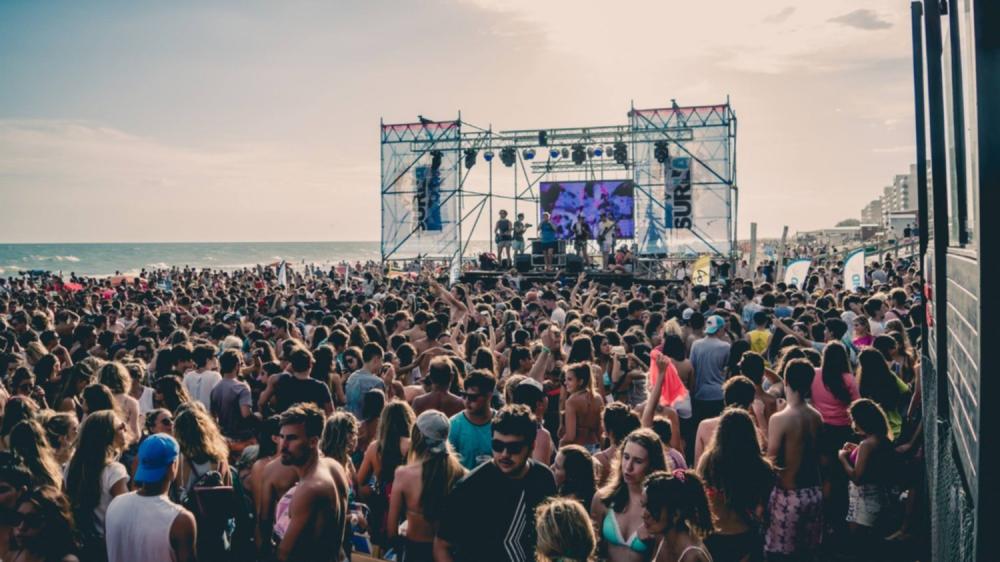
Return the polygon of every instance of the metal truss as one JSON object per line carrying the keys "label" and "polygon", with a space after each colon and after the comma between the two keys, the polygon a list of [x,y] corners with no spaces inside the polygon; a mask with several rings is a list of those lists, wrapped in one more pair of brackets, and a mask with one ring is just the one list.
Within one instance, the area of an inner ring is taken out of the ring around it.
{"label": "metal truss", "polygon": [[[515,217],[522,205],[533,206],[537,215],[538,196],[534,187],[546,177],[556,181],[596,181],[607,177],[633,180],[635,186],[637,238],[640,219],[647,233],[665,237],[671,226],[664,223],[665,204],[659,193],[663,188],[662,165],[654,159],[655,144],[665,142],[672,157],[686,157],[698,167],[698,174],[692,174],[692,189],[717,198],[718,216],[710,216],[688,229],[704,250],[722,258],[735,259],[738,192],[736,177],[736,116],[727,100],[724,104],[713,105],[629,110],[627,125],[497,131],[476,126],[461,120],[437,122],[424,119],[420,122],[382,126],[382,260],[427,257],[462,259],[484,211],[492,221],[494,199],[513,202]],[[400,210],[398,198],[415,196],[415,190],[398,184],[433,152],[440,153],[455,181],[441,189],[441,205],[455,204],[454,222],[438,243],[415,254],[410,241],[420,234],[419,227],[407,226],[413,220]],[[513,196],[493,193],[493,165],[500,162],[500,154],[505,148],[514,152]],[[464,187],[472,171],[488,169],[487,191],[478,191]],[[471,149],[479,159],[488,151],[494,156],[485,166],[462,167],[463,155]],[[615,143],[626,143],[629,157],[625,163],[616,162],[610,151]],[[563,150],[582,145],[587,156],[580,164],[565,156]],[[639,256],[655,254],[648,240],[635,240]],[[677,247],[670,253],[674,258],[684,250]],[[546,145],[540,145],[540,132],[545,135]],[[601,157],[594,154],[593,148],[601,147]],[[534,158],[527,158],[528,149],[534,150]],[[465,221],[471,221],[471,228],[462,228]],[[641,207],[645,216],[638,216]]]}

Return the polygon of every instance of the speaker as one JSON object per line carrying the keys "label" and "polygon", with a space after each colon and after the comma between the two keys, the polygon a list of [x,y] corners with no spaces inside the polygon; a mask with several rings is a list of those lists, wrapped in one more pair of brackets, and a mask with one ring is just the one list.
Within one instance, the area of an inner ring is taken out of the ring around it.
{"label": "speaker", "polygon": [[531,271],[532,267],[531,261],[532,257],[530,254],[521,254],[515,256],[514,261],[516,270],[521,273],[528,273]]}
{"label": "speaker", "polygon": [[567,254],[565,257],[565,266],[567,274],[580,274],[583,270],[583,257],[575,254]]}

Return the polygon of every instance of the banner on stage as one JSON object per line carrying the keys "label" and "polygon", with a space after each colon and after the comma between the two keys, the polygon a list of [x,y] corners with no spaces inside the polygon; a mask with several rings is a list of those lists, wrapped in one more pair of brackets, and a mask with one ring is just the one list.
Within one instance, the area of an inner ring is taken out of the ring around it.
{"label": "banner on stage", "polygon": [[675,157],[670,160],[666,175],[664,203],[665,213],[665,225],[667,229],[691,229],[693,224],[690,157]]}
{"label": "banner on stage", "polygon": [[787,264],[785,268],[784,281],[787,285],[796,287],[800,289],[804,286],[811,264],[811,259],[800,259],[794,260]]}
{"label": "banner on stage", "polygon": [[441,211],[441,189],[442,180],[439,168],[432,166],[419,166],[414,169],[416,191],[414,202],[416,224],[414,229],[424,231],[441,231],[443,226]]}
{"label": "banner on stage", "polygon": [[852,291],[865,286],[865,273],[864,269],[865,257],[865,248],[860,248],[848,255],[845,261],[844,272],[844,287]]}
{"label": "banner on stage", "polygon": [[706,286],[711,283],[711,260],[709,255],[703,255],[694,261],[692,269],[691,279],[693,285],[701,285]]}

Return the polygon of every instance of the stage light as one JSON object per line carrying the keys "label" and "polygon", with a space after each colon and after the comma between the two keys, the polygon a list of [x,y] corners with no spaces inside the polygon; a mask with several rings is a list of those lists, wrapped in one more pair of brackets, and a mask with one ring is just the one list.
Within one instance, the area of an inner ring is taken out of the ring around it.
{"label": "stage light", "polygon": [[625,165],[628,159],[627,150],[627,145],[623,142],[620,141],[615,143],[614,147],[614,151],[613,155],[615,160],[617,164]]}
{"label": "stage light", "polygon": [[442,161],[442,154],[439,150],[431,151],[432,162],[431,165],[432,170],[437,170],[440,168]]}
{"label": "stage light", "polygon": [[538,142],[540,146],[547,146],[547,131],[542,130],[538,132]]}
{"label": "stage light", "polygon": [[559,158],[560,154],[559,150],[555,148],[552,148],[549,153],[551,158]]}
{"label": "stage light", "polygon": [[586,158],[584,149],[581,144],[574,144],[572,150],[572,159],[575,165],[582,165]]}
{"label": "stage light", "polygon": [[605,148],[605,149],[604,153],[606,157],[610,157],[609,158],[613,156],[613,147],[609,145]]}
{"label": "stage light", "polygon": [[527,148],[529,149],[525,149],[522,153],[522,157],[526,160],[531,160],[535,157],[536,151],[532,148]]}
{"label": "stage light", "polygon": [[593,153],[595,152],[593,148],[588,146],[587,151],[588,158],[593,158],[595,154]]}
{"label": "stage light", "polygon": [[516,161],[516,150],[512,147],[506,147],[501,150],[500,157],[503,164],[508,167],[512,167]]}
{"label": "stage light", "polygon": [[568,158],[569,156],[569,149],[564,147],[562,150],[561,154],[563,158]]}
{"label": "stage light", "polygon": [[477,156],[477,150],[469,148],[464,150],[464,162],[466,169],[470,169],[475,165]]}
{"label": "stage light", "polygon": [[494,153],[491,151],[486,151],[484,154],[484,160],[487,162],[491,162],[494,157]]}
{"label": "stage light", "polygon": [[602,157],[604,153],[603,148],[599,146],[593,149],[593,156],[598,157]]}
{"label": "stage light", "polygon": [[661,163],[661,164],[669,160],[669,154],[668,143],[665,141],[658,141],[654,143],[654,156],[657,162]]}

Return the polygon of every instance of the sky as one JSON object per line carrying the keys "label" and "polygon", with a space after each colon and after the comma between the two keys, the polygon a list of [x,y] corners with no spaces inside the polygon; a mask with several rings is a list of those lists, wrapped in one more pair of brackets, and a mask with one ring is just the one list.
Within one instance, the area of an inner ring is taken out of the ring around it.
{"label": "sky", "polygon": [[[579,2],[567,0],[433,0],[172,2],[1,0],[0,11],[0,242],[82,242],[378,240],[380,224],[379,123],[413,122],[418,114],[439,120],[456,118],[499,130],[626,124],[630,104],[643,108],[717,104],[729,98],[738,117],[739,233],[746,238],[753,220],[761,237],[830,226],[844,218],[859,218],[861,208],[915,160],[909,5],[897,0],[753,0]],[[486,174],[484,165],[473,174],[480,183]],[[495,184],[508,182],[496,168]]]}

